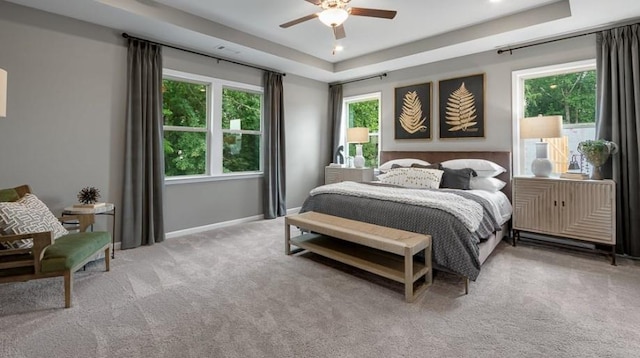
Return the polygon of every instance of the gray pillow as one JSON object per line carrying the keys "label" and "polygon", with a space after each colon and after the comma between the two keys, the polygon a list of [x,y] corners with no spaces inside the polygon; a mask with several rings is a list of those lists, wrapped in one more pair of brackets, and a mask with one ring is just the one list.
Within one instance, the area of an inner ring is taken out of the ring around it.
{"label": "gray pillow", "polygon": [[471,178],[478,176],[475,170],[470,168],[456,169],[451,169],[442,167],[439,169],[444,171],[441,179],[440,188],[460,189],[465,190],[469,190]]}

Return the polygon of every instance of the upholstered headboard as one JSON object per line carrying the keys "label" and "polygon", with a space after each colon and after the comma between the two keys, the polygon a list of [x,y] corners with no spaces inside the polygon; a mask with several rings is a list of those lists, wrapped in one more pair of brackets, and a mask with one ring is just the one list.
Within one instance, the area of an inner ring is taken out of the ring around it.
{"label": "upholstered headboard", "polygon": [[433,151],[429,152],[419,151],[381,151],[380,163],[395,159],[408,158],[412,158],[424,160],[434,164],[453,159],[485,159],[496,163],[507,169],[507,172],[501,174],[495,177],[507,183],[502,190],[510,200],[512,199],[511,180],[512,173],[511,152],[497,151],[462,151],[458,152],[448,151]]}

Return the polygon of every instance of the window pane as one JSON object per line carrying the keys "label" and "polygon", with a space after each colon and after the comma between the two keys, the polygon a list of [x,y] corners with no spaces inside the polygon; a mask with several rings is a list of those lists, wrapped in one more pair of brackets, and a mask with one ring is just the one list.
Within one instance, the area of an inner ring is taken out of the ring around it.
{"label": "window pane", "polygon": [[237,172],[256,171],[260,171],[260,152],[261,144],[260,135],[227,133],[223,133],[223,172],[228,173]]}
{"label": "window pane", "polygon": [[[534,117],[540,115],[561,115],[563,119],[563,138],[544,139],[549,142],[548,151],[548,157],[553,162],[553,173],[562,173],[567,171],[570,161],[575,158],[580,164],[581,170],[587,174],[586,162],[580,158],[577,148],[578,143],[582,141],[595,138],[596,96],[596,70],[573,72],[525,80],[525,117]],[[536,157],[535,148],[536,139],[523,139],[521,148],[524,152],[524,161],[521,165],[520,174],[531,174],[531,164]]]}
{"label": "window pane", "polygon": [[[359,127],[364,127],[369,128],[369,134],[377,133],[379,124],[379,101],[377,98],[369,100],[348,103],[347,107],[348,123],[348,128]],[[363,156],[365,159],[365,167],[378,167],[378,135],[369,135],[369,143],[363,143]],[[348,156],[355,157],[355,144],[350,143],[348,149]]]}
{"label": "window pane", "polygon": [[261,95],[259,94],[234,89],[224,88],[222,94],[222,128],[236,130],[254,130],[259,131],[261,122]]}
{"label": "window pane", "polygon": [[206,174],[206,132],[187,132],[165,131],[164,136],[165,176],[197,175]]}
{"label": "window pane", "polygon": [[348,128],[359,127],[365,127],[369,128],[369,132],[378,132],[379,101],[376,99],[373,100],[350,103],[348,110]]}
{"label": "window pane", "polygon": [[163,79],[163,109],[164,125],[169,126],[202,127],[206,127],[207,109],[207,85],[191,83],[168,79]]}

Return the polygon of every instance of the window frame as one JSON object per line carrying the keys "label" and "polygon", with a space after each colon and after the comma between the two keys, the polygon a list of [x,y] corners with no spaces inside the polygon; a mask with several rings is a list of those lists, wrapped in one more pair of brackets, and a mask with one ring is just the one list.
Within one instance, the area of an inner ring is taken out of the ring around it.
{"label": "window frame", "polygon": [[[207,91],[206,146],[207,150],[206,157],[206,167],[205,174],[177,176],[165,176],[164,180],[167,185],[173,184],[192,183],[226,180],[259,178],[263,177],[264,139],[264,91],[263,87],[249,84],[226,80],[180,71],[164,68],[162,80],[167,79],[206,85]],[[260,94],[260,130],[222,130],[222,92],[223,88]],[[223,173],[223,133],[251,134],[260,136],[259,171],[254,171],[227,173]],[[199,127],[163,126],[163,132],[166,127],[172,131],[183,131],[202,132]]]}
{"label": "window frame", "polygon": [[380,164],[381,141],[382,137],[381,124],[382,102],[382,95],[380,91],[344,97],[342,103],[342,126],[340,136],[340,143],[344,146],[345,164],[346,166],[348,163],[347,158],[351,156],[355,156],[355,152],[350,156],[349,149],[349,145],[347,142],[346,134],[349,127],[348,108],[349,104],[374,100],[378,100],[378,128],[377,132],[369,132],[369,138],[373,137],[377,137],[377,162],[374,168],[378,168]]}
{"label": "window frame", "polygon": [[555,75],[576,72],[596,70],[596,59],[584,60],[525,69],[512,72],[512,149],[513,171],[514,176],[524,175],[521,171],[521,165],[524,160],[524,152],[520,150],[521,146],[520,134],[520,126],[519,119],[524,117],[524,104],[525,80],[530,79]]}

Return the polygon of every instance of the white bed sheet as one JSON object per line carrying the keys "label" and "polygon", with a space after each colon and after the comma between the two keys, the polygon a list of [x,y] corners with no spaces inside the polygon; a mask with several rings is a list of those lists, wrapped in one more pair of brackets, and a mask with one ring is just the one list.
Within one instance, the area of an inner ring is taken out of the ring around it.
{"label": "white bed sheet", "polygon": [[511,218],[513,212],[513,208],[508,198],[504,193],[500,191],[496,192],[491,192],[483,190],[467,190],[466,192],[472,193],[485,199],[490,202],[493,210],[494,215],[498,222],[501,226]]}

